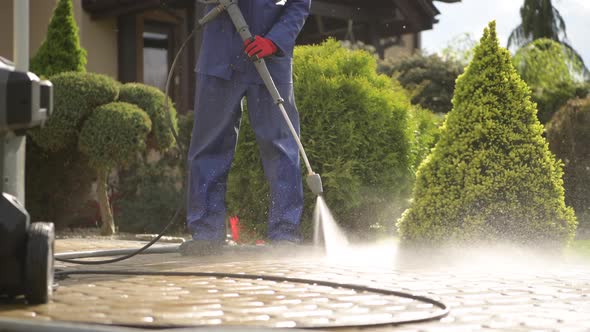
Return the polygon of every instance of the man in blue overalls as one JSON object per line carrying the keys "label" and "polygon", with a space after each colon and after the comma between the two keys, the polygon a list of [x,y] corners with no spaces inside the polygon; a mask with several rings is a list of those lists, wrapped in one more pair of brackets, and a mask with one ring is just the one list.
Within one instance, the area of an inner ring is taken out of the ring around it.
{"label": "man in blue overalls", "polygon": [[274,242],[300,242],[299,225],[303,207],[303,195],[298,148],[285,121],[266,88],[249,58],[254,55],[265,59],[273,79],[281,95],[285,100],[285,107],[294,127],[299,133],[299,119],[294,100],[292,74],[292,58],[295,41],[309,13],[311,0],[241,0],[239,6],[255,38],[244,45],[228,15],[224,13],[205,26],[199,60],[196,67],[197,79],[195,101],[195,118],[188,158],[189,176],[187,214],[187,225],[193,239],[184,245],[192,253],[205,253],[216,250],[226,239],[225,227],[226,209],[225,199],[228,173],[233,159],[242,110],[242,98],[247,97],[250,123],[255,133],[266,177],[270,184],[271,198],[268,225],[268,238]]}

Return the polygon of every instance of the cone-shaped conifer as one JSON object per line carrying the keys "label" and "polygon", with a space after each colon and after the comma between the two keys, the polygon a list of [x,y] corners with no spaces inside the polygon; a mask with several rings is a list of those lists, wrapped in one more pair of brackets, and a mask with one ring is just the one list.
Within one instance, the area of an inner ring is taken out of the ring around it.
{"label": "cone-shaped conifer", "polygon": [[80,45],[78,30],[74,17],[72,0],[59,0],[54,10],[53,15],[49,24],[46,38],[35,55],[31,60],[31,71],[40,76],[49,77],[56,74],[68,71],[86,72],[85,68],[87,61],[86,56],[86,52]]}
{"label": "cone-shaped conifer", "polygon": [[549,150],[547,142],[542,136],[543,128],[536,116],[536,106],[530,99],[530,90],[516,72],[507,50],[499,46],[495,22],[491,22],[485,30],[479,46],[475,50],[473,60],[457,81],[452,110],[448,115],[443,126],[440,140],[431,154],[419,168],[414,191],[414,202],[397,223],[403,243],[424,245],[497,243],[504,242],[548,247],[561,246],[573,238],[577,226],[573,210],[565,205],[561,165]]}

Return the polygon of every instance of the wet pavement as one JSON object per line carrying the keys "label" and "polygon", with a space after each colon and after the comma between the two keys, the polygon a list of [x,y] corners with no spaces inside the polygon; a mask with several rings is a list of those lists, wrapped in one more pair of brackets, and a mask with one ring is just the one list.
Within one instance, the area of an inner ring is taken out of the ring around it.
{"label": "wet pavement", "polygon": [[[203,272],[287,277],[372,287],[378,290],[371,291],[309,283],[256,279],[243,279],[238,277],[139,275],[95,275],[73,274],[60,281],[52,301],[46,305],[30,306],[17,302],[0,304],[0,319],[23,319],[30,322],[62,321],[150,327],[221,326],[307,327],[349,325],[366,325],[365,329],[379,331],[590,331],[590,263],[581,259],[543,258],[524,252],[509,250],[505,252],[470,252],[440,260],[409,257],[401,258],[394,243],[387,243],[378,247],[350,249],[340,256],[325,257],[305,248],[234,250],[223,255],[211,257],[184,257],[176,253],[144,255],[106,266],[75,266],[58,263],[57,268],[62,271],[99,270],[166,272],[180,273]],[[418,318],[439,313],[441,309],[432,304],[379,292],[379,289],[406,292],[439,300],[450,307],[450,314],[436,321],[395,326],[370,326],[374,324]],[[140,243],[133,241],[68,239],[56,241],[56,250],[60,252],[139,247]],[[359,328],[348,328],[344,331],[355,331]]]}

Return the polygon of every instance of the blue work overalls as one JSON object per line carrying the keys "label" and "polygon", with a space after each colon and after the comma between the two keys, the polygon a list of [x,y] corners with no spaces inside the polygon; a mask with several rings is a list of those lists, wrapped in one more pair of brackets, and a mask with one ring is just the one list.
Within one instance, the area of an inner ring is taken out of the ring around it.
{"label": "blue work overalls", "polygon": [[[196,69],[197,79],[195,98],[195,118],[188,158],[189,178],[187,212],[187,225],[195,240],[221,241],[225,239],[225,227],[226,209],[225,199],[227,178],[234,154],[242,110],[242,98],[247,97],[250,122],[255,133],[266,177],[270,184],[271,198],[268,226],[268,237],[272,240],[299,241],[299,225],[303,207],[303,195],[298,148],[281,114],[249,59],[244,53],[243,43],[226,12],[204,27],[202,47]],[[286,109],[295,129],[299,132],[299,119],[294,100],[292,76],[292,57],[295,41],[309,13],[311,0],[240,0],[239,5],[253,35],[260,35],[273,41],[279,49],[277,55],[265,58],[270,72],[285,103]],[[247,188],[243,188],[246,195]]]}

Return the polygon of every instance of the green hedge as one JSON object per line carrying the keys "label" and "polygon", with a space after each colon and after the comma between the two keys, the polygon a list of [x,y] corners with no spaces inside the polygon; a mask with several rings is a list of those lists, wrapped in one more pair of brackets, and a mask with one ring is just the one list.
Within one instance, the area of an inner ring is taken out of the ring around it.
{"label": "green hedge", "polygon": [[[147,113],[152,121],[153,127],[148,139],[148,147],[161,151],[165,151],[174,145],[174,138],[170,128],[165,105],[166,100],[163,92],[154,87],[138,83],[127,83],[122,86],[120,90],[119,100],[125,102],[137,105]],[[169,106],[173,124],[176,131],[178,126],[177,124],[176,111],[171,101],[169,99]]]}
{"label": "green hedge", "polygon": [[30,130],[29,134],[37,145],[48,151],[58,151],[70,146],[76,146],[80,128],[88,115],[98,106],[115,101],[119,93],[119,83],[107,76],[92,73],[67,72],[50,77],[54,87],[54,111],[43,128]]}
{"label": "green hedge", "polygon": [[580,222],[580,226],[590,230],[590,98],[572,100],[562,107],[554,116],[547,126],[547,138],[551,149],[564,163],[564,182],[566,202],[573,207]]}
{"label": "green hedge", "polygon": [[[393,225],[392,209],[398,208],[402,197],[407,195],[412,177],[411,136],[408,113],[411,106],[406,93],[395,89],[390,78],[376,73],[376,61],[372,55],[362,51],[348,51],[333,39],[318,46],[301,46],[296,49],[294,59],[294,75],[295,93],[301,120],[301,133],[302,141],[314,170],[322,176],[327,202],[339,223],[363,236],[367,236],[371,227]],[[248,124],[248,117],[244,114],[236,157],[230,175],[228,193],[228,201],[231,213],[239,215],[246,228],[257,230],[260,236],[266,228],[268,201],[268,187],[265,182],[254,136]],[[306,189],[305,211],[303,221],[304,233],[310,234],[311,211],[315,204],[315,197]]]}
{"label": "green hedge", "polygon": [[494,21],[485,31],[480,44],[475,50],[474,58],[462,76],[458,79],[453,103],[455,108],[448,114],[442,129],[441,138],[432,153],[419,169],[414,190],[414,202],[398,222],[399,230],[404,244],[430,245],[478,243],[483,242],[507,242],[543,246],[561,246],[573,238],[576,227],[576,220],[572,209],[565,206],[561,165],[550,152],[547,143],[542,136],[543,128],[536,117],[535,105],[530,101],[530,91],[514,69],[509,52],[499,46]]}

